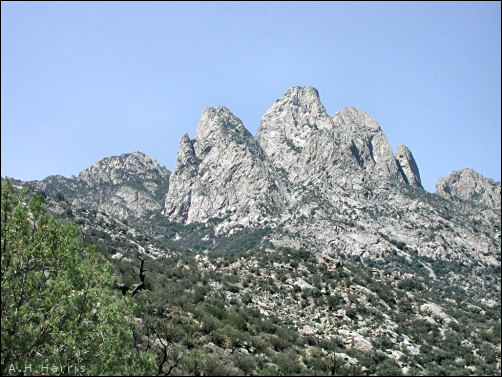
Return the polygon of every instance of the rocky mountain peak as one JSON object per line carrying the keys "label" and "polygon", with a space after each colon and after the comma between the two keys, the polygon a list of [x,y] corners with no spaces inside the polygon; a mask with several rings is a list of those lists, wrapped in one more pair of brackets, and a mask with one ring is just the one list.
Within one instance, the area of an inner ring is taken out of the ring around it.
{"label": "rocky mountain peak", "polygon": [[309,106],[318,107],[320,111],[325,111],[325,110],[321,103],[319,94],[316,88],[308,86],[300,87],[301,86],[296,86],[287,90],[279,102],[285,103],[287,102],[292,104],[296,106]]}
{"label": "rocky mountain peak", "polygon": [[411,152],[407,146],[401,145],[397,149],[396,154],[396,158],[402,171],[403,177],[405,178],[405,182],[413,186],[422,188],[421,180],[418,167]]}
{"label": "rocky mountain peak", "polygon": [[243,223],[258,219],[261,213],[258,204],[263,208],[267,207],[264,203],[269,203],[276,194],[267,195],[269,187],[275,187],[267,169],[263,152],[254,138],[244,127],[240,119],[225,107],[209,108],[203,111],[196,134],[195,142],[191,142],[187,135],[182,138],[177,166],[170,178],[171,189],[167,193],[164,212],[170,219],[187,223],[206,220],[211,217],[234,213]]}
{"label": "rocky mountain peak", "polygon": [[264,139],[272,132],[282,128],[282,133],[285,138],[289,137],[295,142],[300,144],[305,142],[309,132],[322,128],[329,129],[332,125],[328,118],[326,111],[320,100],[318,92],[314,87],[293,87],[288,90],[281,99],[277,101],[265,114],[262,119],[259,126],[257,136],[258,140]]}
{"label": "rocky mountain peak", "polygon": [[[387,177],[393,177],[404,181],[406,178],[401,171],[392,149],[378,122],[364,111],[355,107],[346,107],[332,117],[328,116],[326,110],[320,101],[319,95],[316,89],[311,87],[293,87],[265,113],[260,123],[256,137],[266,156],[276,165],[288,171],[289,179],[298,182],[304,180],[302,176],[313,170],[329,171],[332,178],[339,176],[340,171],[345,171],[348,175],[363,174],[370,178],[379,179]],[[413,180],[414,184],[417,183],[415,174]],[[304,174],[300,173],[303,168]]]}
{"label": "rocky mountain peak", "polygon": [[327,114],[325,109],[320,100],[317,90],[311,87],[293,87],[288,90],[281,99],[277,101],[265,114],[261,119],[256,138],[261,147],[270,160],[282,168],[289,170],[294,166],[298,164],[302,151],[312,139],[316,139],[321,132],[333,129],[333,121]]}
{"label": "rocky mountain peak", "polygon": [[501,182],[495,182],[493,179],[487,178],[470,168],[454,171],[446,178],[441,177],[436,184],[436,193],[446,198],[452,198],[456,197],[461,199],[475,201],[493,208],[501,208]]}
{"label": "rocky mountain peak", "polygon": [[332,118],[334,125],[334,133],[344,151],[341,158],[350,162],[346,156],[351,157],[358,167],[362,169],[368,178],[373,179],[377,179],[389,177],[394,177],[398,179],[404,180],[403,176],[396,160],[392,149],[380,126],[379,122],[373,118],[365,111],[354,107],[346,107],[334,114]]}
{"label": "rocky mountain peak", "polygon": [[66,198],[73,208],[85,208],[104,212],[118,219],[125,219],[129,217],[140,218],[150,211],[160,211],[163,207],[163,198],[168,188],[170,171],[161,166],[151,157],[141,152],[134,152],[105,158],[95,163],[89,168],[79,173],[77,177],[66,178],[59,176],[51,176],[41,181],[33,182],[38,189],[49,194],[59,194]]}
{"label": "rocky mountain peak", "polygon": [[155,179],[159,177],[164,178],[169,175],[167,169],[163,168],[152,158],[141,152],[135,152],[106,158],[95,163],[89,168],[79,173],[78,178],[82,181],[89,185],[95,185],[104,183],[119,184],[128,181],[132,178],[136,180],[144,180]]}
{"label": "rocky mountain peak", "polygon": [[378,121],[371,117],[366,111],[359,109],[355,107],[345,107],[334,115],[333,118],[337,126],[349,131],[356,132],[365,131],[376,132],[381,131],[380,125]]}
{"label": "rocky mountain peak", "polygon": [[240,120],[226,107],[209,107],[203,111],[194,141],[185,134],[181,140],[177,166],[170,178],[170,188],[166,197],[164,213],[172,220],[188,223],[231,214],[233,220],[241,224],[256,223],[262,220],[265,212],[274,212],[275,216],[280,216],[287,202],[291,200],[291,193],[296,191],[296,200],[303,202],[310,200],[303,196],[314,181],[318,189],[338,191],[339,187],[363,190],[364,182],[379,182],[382,178],[393,177],[420,186],[418,169],[409,150],[403,150],[403,163],[406,173],[399,164],[377,121],[362,110],[348,106],[330,118],[321,102],[317,90],[311,87],[292,87],[266,113],[261,120],[256,139],[249,133]]}
{"label": "rocky mountain peak", "polygon": [[177,157],[177,163],[179,166],[188,165],[194,164],[196,160],[195,157],[195,153],[193,145],[189,136],[186,132],[182,137],[180,141],[180,145]]}
{"label": "rocky mountain peak", "polygon": [[244,128],[241,120],[234,115],[228,108],[222,106],[214,108],[210,106],[204,110],[201,116],[195,138],[197,142],[217,142],[227,140],[233,137],[241,137],[248,138],[253,136]]}

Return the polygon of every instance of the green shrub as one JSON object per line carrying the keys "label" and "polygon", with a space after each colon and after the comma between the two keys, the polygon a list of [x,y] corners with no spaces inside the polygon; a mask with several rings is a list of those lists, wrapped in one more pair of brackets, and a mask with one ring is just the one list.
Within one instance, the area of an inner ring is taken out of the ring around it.
{"label": "green shrub", "polygon": [[142,353],[136,354],[131,346],[132,338],[132,314],[135,304],[131,297],[119,298],[112,289],[114,283],[111,266],[92,249],[83,247],[82,239],[78,225],[71,223],[64,225],[52,218],[45,217],[44,197],[35,195],[25,206],[23,197],[16,194],[8,180],[1,188],[1,242],[2,246],[1,265],[1,341],[2,375],[12,374],[12,368],[21,369],[26,365],[38,365],[77,366],[81,374],[99,375],[104,374],[135,374],[152,373],[153,361],[149,355]]}
{"label": "green shrub", "polygon": [[225,322],[239,330],[244,332],[248,330],[246,321],[245,321],[243,317],[237,314],[232,314],[234,315],[229,315],[225,320]]}

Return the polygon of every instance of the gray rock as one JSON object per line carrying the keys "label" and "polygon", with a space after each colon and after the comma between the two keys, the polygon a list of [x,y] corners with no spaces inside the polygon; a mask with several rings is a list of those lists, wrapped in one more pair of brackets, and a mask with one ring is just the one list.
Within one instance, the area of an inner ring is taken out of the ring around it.
{"label": "gray rock", "polygon": [[240,120],[224,107],[207,109],[203,112],[193,145],[185,135],[181,142],[177,165],[170,179],[170,189],[166,196],[164,213],[169,219],[189,223],[196,221],[205,221],[212,217],[223,217],[229,215],[241,225],[255,224],[273,210],[281,199],[278,186],[274,179],[275,175],[268,163],[259,145],[250,133],[245,129]]}
{"label": "gray rock", "polygon": [[[418,167],[408,147],[400,146],[395,156],[378,122],[360,109],[348,106],[330,118],[321,104],[317,90],[310,87],[293,87],[272,106],[261,119],[256,139],[247,131],[240,120],[224,107],[206,109],[202,114],[195,140],[191,141],[186,134],[182,139],[176,169],[171,175],[164,211],[168,219],[185,223],[204,222],[214,217],[221,220],[214,232],[230,234],[240,227],[269,227],[273,230],[267,238],[273,245],[311,249],[332,255],[346,254],[363,258],[384,260],[390,251],[411,260],[405,248],[416,251],[421,257],[461,260],[468,264],[479,263],[498,266],[497,252],[500,242],[495,233],[493,238],[483,239],[465,219],[478,217],[489,226],[500,223],[500,212],[480,212],[478,208],[468,205],[458,206],[454,203],[443,203],[440,207],[434,196],[422,190]],[[455,227],[457,233],[449,232],[445,225]]]}
{"label": "gray rock", "polygon": [[487,178],[470,168],[454,171],[446,178],[441,177],[436,184],[436,193],[446,198],[452,198],[456,197],[466,200],[478,202],[493,208],[501,208],[501,182],[495,182],[493,179]]}
{"label": "gray rock", "polygon": [[[445,200],[422,189],[418,167],[408,147],[400,146],[395,155],[378,122],[362,110],[349,106],[332,116],[327,114],[316,89],[309,87],[293,87],[272,106],[262,118],[256,138],[247,131],[241,121],[225,107],[204,109],[194,140],[185,133],[181,140],[175,169],[171,174],[146,155],[136,153],[103,159],[73,178],[54,176],[37,183],[37,187],[49,193],[61,192],[74,208],[82,207],[96,209],[118,219],[132,217],[161,239],[168,220],[187,224],[201,222],[212,230],[203,237],[206,241],[221,235],[229,237],[245,229],[251,233],[256,229],[266,228],[263,245],[269,248],[289,247],[310,250],[330,256],[337,261],[349,257],[362,261],[387,262],[398,257],[411,263],[419,259],[430,276],[439,279],[427,261],[440,259],[462,264],[470,269],[469,286],[465,288],[466,276],[453,271],[444,277],[448,282],[499,301],[495,293],[485,289],[480,277],[486,268],[500,267],[500,182],[494,182],[469,169],[455,173],[438,183],[437,194],[447,198],[459,197],[465,200]],[[149,224],[150,219],[158,220],[162,213],[165,217],[157,224]]]}
{"label": "gray rock", "polygon": [[317,89],[310,87],[293,87],[286,92],[282,99],[278,100],[265,114],[261,119],[256,138],[265,153],[272,163],[288,172],[299,163],[303,150],[310,140],[316,139],[322,130],[327,131],[332,130],[334,126],[324,107],[321,103]]}
{"label": "gray rock", "polygon": [[290,181],[296,183],[309,181],[313,173],[320,170],[327,171],[330,177],[338,177],[344,170],[350,176],[363,174],[370,178],[377,179],[392,177],[403,179],[390,146],[377,121],[363,111],[353,107],[345,108],[330,118],[320,100],[317,90],[311,87],[293,87],[265,113],[260,123],[256,138],[268,158],[276,167],[284,169]]}
{"label": "gray rock", "polygon": [[105,212],[120,219],[131,217],[139,218],[149,211],[161,211],[163,207],[163,198],[168,187],[169,171],[160,165],[152,158],[140,152],[136,152],[128,154],[105,158],[97,162],[87,169],[83,171],[76,177],[67,178],[60,176],[51,176],[39,182],[35,182],[37,188],[50,194],[60,193],[76,208],[82,208],[93,209]]}
{"label": "gray rock", "polygon": [[401,175],[391,147],[380,127],[379,123],[368,115],[365,111],[352,107],[346,107],[333,116],[333,121],[340,130],[340,137],[344,146],[348,148],[352,156],[356,161],[366,172],[366,174],[373,178],[390,177],[401,179]]}
{"label": "gray rock", "polygon": [[408,147],[401,145],[397,148],[396,157],[398,164],[402,170],[402,173],[405,179],[405,182],[413,186],[422,188],[421,180],[418,167],[411,152]]}

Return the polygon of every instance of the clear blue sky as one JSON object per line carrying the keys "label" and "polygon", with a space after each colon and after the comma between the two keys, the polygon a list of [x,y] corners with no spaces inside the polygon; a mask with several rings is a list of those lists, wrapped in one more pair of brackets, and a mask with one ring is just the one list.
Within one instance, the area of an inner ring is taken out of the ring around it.
{"label": "clear blue sky", "polygon": [[501,2],[419,3],[261,2],[244,3],[102,2],[1,2],[1,175],[26,180],[41,179],[51,174],[74,175],[104,157],[140,150],[154,158],[162,165],[174,170],[180,138],[185,131],[194,137],[201,113],[208,106],[227,105],[254,135],[262,115],[289,87],[309,85],[317,88],[323,103],[331,115],[346,106],[354,106],[365,110],[379,122],[394,150],[401,144],[408,145],[417,160],[425,189],[434,191],[437,178],[468,166],[487,176],[500,181],[501,158]]}

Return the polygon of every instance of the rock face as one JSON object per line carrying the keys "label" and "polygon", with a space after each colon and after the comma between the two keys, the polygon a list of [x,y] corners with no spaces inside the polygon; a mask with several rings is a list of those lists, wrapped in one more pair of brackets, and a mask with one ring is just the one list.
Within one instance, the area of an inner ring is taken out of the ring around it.
{"label": "rock face", "polygon": [[422,186],[418,167],[411,152],[408,147],[402,145],[397,148],[396,154],[396,158],[402,170],[402,173],[407,183],[413,186],[422,188]]}
{"label": "rock face", "polygon": [[301,187],[310,185],[315,181],[317,186],[327,190],[343,187],[353,189],[352,181],[378,181],[393,178],[404,183],[419,181],[418,169],[410,152],[403,158],[410,180],[405,175],[377,121],[361,110],[349,106],[330,118],[321,102],[317,90],[310,87],[293,87],[265,113],[261,120],[256,139],[245,129],[240,120],[225,107],[209,108],[203,112],[194,142],[186,134],[181,140],[177,166],[170,178],[170,189],[166,197],[164,213],[171,220],[189,223],[230,214],[232,219],[242,225],[257,224],[266,218],[271,221],[277,220],[300,201],[308,201]]}
{"label": "rock face", "polygon": [[364,174],[375,179],[392,176],[401,179],[398,166],[390,146],[378,123],[365,112],[353,107],[348,107],[330,117],[321,103],[317,90],[311,87],[293,87],[286,92],[282,99],[277,101],[266,113],[261,120],[256,137],[268,159],[277,167],[285,169],[292,183],[298,183],[309,179],[313,169],[322,168],[336,176],[344,169],[349,171],[349,175]]}
{"label": "rock face", "polygon": [[[229,244],[250,245],[276,249],[283,246],[314,251],[340,260],[351,258],[364,263],[389,265],[397,259],[396,271],[405,267],[404,262],[421,264],[431,279],[435,279],[442,273],[433,263],[437,260],[470,268],[469,273],[458,274],[456,270],[445,277],[451,285],[469,281],[469,288],[490,298],[495,294],[483,289],[479,276],[500,266],[500,185],[467,168],[439,181],[436,195],[423,190],[417,165],[410,150],[404,146],[398,147],[395,155],[378,122],[364,111],[353,107],[347,107],[331,116],[327,114],[316,89],[309,87],[293,87],[267,111],[261,120],[256,137],[250,134],[239,119],[226,107],[208,108],[203,111],[194,140],[186,134],[181,139],[175,171],[170,173],[144,154],[135,153],[104,159],[73,178],[54,176],[36,183],[37,188],[51,194],[62,193],[73,209],[89,208],[101,211],[117,219],[132,218],[134,224],[154,238],[182,242],[183,249],[212,250],[222,238]],[[189,237],[198,238],[197,246],[191,246]],[[448,199],[458,197],[465,200],[444,200]]]}
{"label": "rock face", "polygon": [[83,171],[78,175],[78,179],[90,186],[96,186],[102,184],[118,185],[130,182],[137,182],[142,184],[146,182],[154,181],[165,178],[169,175],[167,170],[159,165],[154,159],[140,152],[135,152],[130,154],[126,154],[116,157],[111,157],[105,158],[97,162],[87,169]]}
{"label": "rock face", "polygon": [[311,139],[316,139],[322,130],[327,131],[334,129],[333,120],[328,116],[324,107],[321,103],[317,90],[310,87],[293,87],[286,92],[282,99],[278,100],[264,115],[259,126],[256,139],[271,162],[290,173],[291,168],[299,163],[303,151]]}
{"label": "rock face", "polygon": [[168,187],[169,171],[161,166],[152,158],[140,152],[135,152],[130,154],[105,158],[97,162],[87,169],[83,171],[76,177],[67,178],[60,176],[51,176],[36,184],[37,188],[49,194],[59,193],[69,200],[74,208],[82,208],[93,209],[105,212],[120,219],[125,219],[129,217],[140,217],[150,211],[161,211],[163,207],[163,198]]}
{"label": "rock face", "polygon": [[[247,131],[240,120],[224,107],[207,109],[203,112],[194,141],[186,135],[181,140],[177,166],[171,176],[163,213],[169,220],[189,224],[215,220],[214,235],[229,236],[243,227],[268,229],[267,241],[275,247],[283,246],[309,249],[337,257],[341,255],[384,262],[394,253],[408,259],[412,253],[417,258],[444,259],[468,264],[501,265],[497,256],[500,245],[499,230],[500,212],[492,210],[486,211],[472,202],[460,205],[452,201],[438,201],[437,197],[423,190],[417,165],[410,150],[404,146],[399,146],[395,155],[378,122],[361,109],[346,107],[332,116],[328,115],[315,89],[310,87],[293,87],[267,111],[261,120],[256,139]],[[496,189],[486,188],[479,194],[491,198],[491,207],[496,206]],[[496,230],[492,237],[480,235],[478,225],[483,223],[487,232]],[[434,271],[430,268],[430,276],[435,277]],[[479,176],[472,176],[472,180],[478,181]],[[472,194],[462,196],[476,199]]]}
{"label": "rock face", "polygon": [[265,218],[268,210],[274,207],[281,199],[273,172],[266,161],[262,150],[251,134],[245,129],[240,120],[224,107],[208,108],[203,112],[194,142],[185,134],[181,141],[176,168],[170,178],[170,189],[167,193],[164,212],[170,219],[187,223],[204,221],[211,217],[231,215],[242,225],[248,225],[250,221],[257,222]]}
{"label": "rock face", "polygon": [[379,123],[365,112],[353,107],[346,107],[332,117],[335,124],[340,131],[340,137],[343,149],[348,148],[357,163],[365,170],[368,177],[379,179],[383,177],[393,177],[398,179],[402,179],[397,162],[394,157],[392,149],[381,129]]}
{"label": "rock face", "polygon": [[[399,147],[395,155],[378,122],[360,109],[348,106],[331,117],[327,114],[316,89],[309,87],[293,87],[264,114],[255,139],[245,128],[240,120],[224,107],[207,109],[203,112],[194,141],[185,135],[182,139],[176,168],[171,176],[163,213],[170,220],[189,224],[215,219],[220,221],[214,232],[219,235],[230,234],[241,226],[274,229],[267,238],[274,246],[303,247],[334,255],[341,254],[383,260],[391,250],[404,255],[403,246],[429,258],[446,258],[469,261],[479,260],[489,264],[497,264],[496,252],[499,242],[496,237],[481,241],[465,221],[465,211],[473,211],[470,218],[478,209],[453,208],[454,203],[448,203],[449,208],[440,207],[434,197],[423,190],[417,165],[410,150],[404,146]],[[500,214],[496,212],[479,214],[487,224],[500,223]],[[457,235],[440,230],[446,222],[457,229]]]}
{"label": "rock face", "polygon": [[501,208],[501,182],[496,182],[492,179],[486,178],[469,167],[458,171],[454,171],[446,178],[441,177],[436,184],[436,193],[446,198],[451,198],[456,197],[466,200],[479,202],[489,207],[496,208]]}

